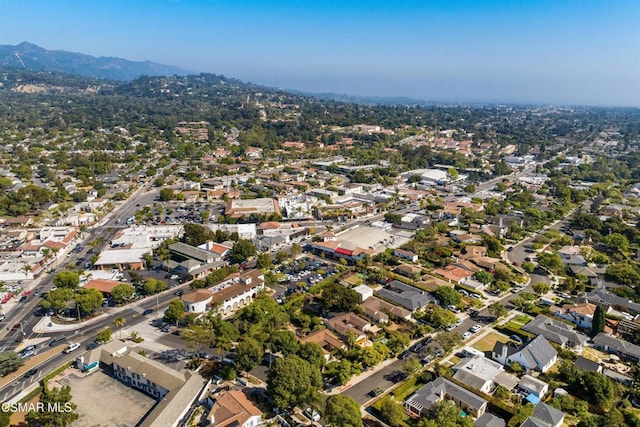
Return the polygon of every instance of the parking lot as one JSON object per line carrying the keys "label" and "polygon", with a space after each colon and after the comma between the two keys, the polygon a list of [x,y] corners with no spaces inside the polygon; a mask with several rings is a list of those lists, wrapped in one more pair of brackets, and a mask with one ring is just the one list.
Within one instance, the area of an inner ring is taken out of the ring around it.
{"label": "parking lot", "polygon": [[216,218],[221,214],[224,208],[224,204],[220,203],[204,202],[191,203],[177,202],[162,202],[156,199],[153,204],[148,206],[137,206],[141,215],[141,219],[140,223],[144,225],[156,225],[175,224],[194,223],[203,224],[211,220],[215,222]]}
{"label": "parking lot", "polygon": [[[76,404],[79,417],[74,425],[81,426],[135,426],[142,418],[156,403],[154,399],[120,382],[104,371],[98,370],[87,376],[79,376],[72,373],[60,381],[61,384],[70,386],[72,391],[72,402]],[[107,401],[108,405],[100,404]]]}
{"label": "parking lot", "polygon": [[[305,292],[311,286],[330,276],[336,272],[336,267],[332,264],[325,261],[309,258],[305,258],[297,262],[293,262],[287,266],[278,267],[275,271],[279,276],[278,282],[280,286],[286,289],[284,293],[287,296],[299,291]],[[281,298],[280,295],[276,295],[276,299]],[[277,302],[282,302],[282,298],[281,300]]]}

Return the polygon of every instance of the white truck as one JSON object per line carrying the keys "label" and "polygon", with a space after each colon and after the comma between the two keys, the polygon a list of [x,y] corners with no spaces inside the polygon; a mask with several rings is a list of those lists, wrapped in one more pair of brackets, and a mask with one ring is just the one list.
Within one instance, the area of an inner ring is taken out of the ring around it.
{"label": "white truck", "polygon": [[76,343],[70,343],[66,349],[64,351],[65,354],[68,354],[74,351],[80,347],[80,343]]}

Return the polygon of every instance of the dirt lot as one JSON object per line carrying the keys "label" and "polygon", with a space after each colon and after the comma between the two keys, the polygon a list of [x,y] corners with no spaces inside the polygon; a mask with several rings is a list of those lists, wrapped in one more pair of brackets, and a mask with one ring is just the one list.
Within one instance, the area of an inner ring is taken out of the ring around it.
{"label": "dirt lot", "polygon": [[71,374],[59,382],[71,386],[72,400],[78,407],[79,418],[73,425],[79,427],[111,427],[117,425],[121,427],[128,426],[134,427],[141,419],[155,404],[155,400],[138,391],[123,384],[102,371],[98,370],[83,378]]}

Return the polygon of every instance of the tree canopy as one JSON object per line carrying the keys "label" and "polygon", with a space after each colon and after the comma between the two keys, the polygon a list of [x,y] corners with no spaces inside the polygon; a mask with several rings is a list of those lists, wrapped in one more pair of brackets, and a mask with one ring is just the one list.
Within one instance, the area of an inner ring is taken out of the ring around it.
{"label": "tree canopy", "polygon": [[284,358],[280,358],[276,359],[268,374],[267,385],[267,391],[279,408],[292,408],[299,405],[302,406],[313,401],[315,398],[317,390],[321,387],[322,381],[319,369],[308,362],[295,355],[291,355]]}

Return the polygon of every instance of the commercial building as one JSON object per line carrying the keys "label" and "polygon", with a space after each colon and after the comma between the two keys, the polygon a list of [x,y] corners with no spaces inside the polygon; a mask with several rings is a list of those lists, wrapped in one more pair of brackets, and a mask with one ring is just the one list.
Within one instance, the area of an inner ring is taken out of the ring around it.
{"label": "commercial building", "polygon": [[237,218],[248,217],[251,215],[279,215],[281,212],[279,204],[277,200],[270,198],[258,198],[256,199],[234,199],[227,202],[225,209],[225,215],[226,215],[232,218]]}
{"label": "commercial building", "polygon": [[176,426],[203,391],[207,381],[197,373],[189,371],[177,371],[159,362],[139,354],[126,346],[121,342],[116,340],[94,350],[79,358],[78,362],[84,371],[89,372],[101,365],[107,369],[116,379],[156,399],[157,403],[138,425],[142,427],[171,427]]}
{"label": "commercial building", "polygon": [[109,248],[102,251],[94,265],[98,269],[117,269],[121,270],[126,269],[145,269],[145,264],[143,260],[143,255],[150,252],[161,244],[166,239],[178,237],[183,230],[183,226],[160,226],[156,227],[148,226],[135,226],[128,228],[119,230],[111,241]]}

